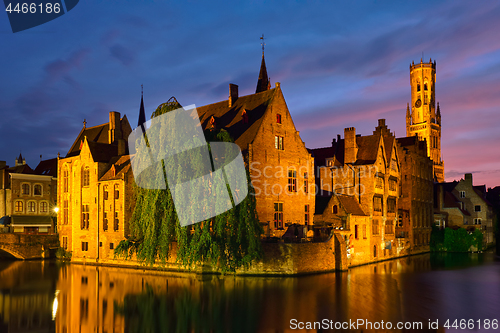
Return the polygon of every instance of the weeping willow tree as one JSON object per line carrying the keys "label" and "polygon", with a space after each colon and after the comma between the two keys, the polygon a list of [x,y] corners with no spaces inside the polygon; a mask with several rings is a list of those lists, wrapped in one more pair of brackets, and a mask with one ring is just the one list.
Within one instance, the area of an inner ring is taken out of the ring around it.
{"label": "weeping willow tree", "polygon": [[[172,195],[167,182],[167,189],[144,189],[134,184],[134,198],[136,205],[130,221],[130,236],[116,247],[115,255],[127,258],[135,255],[139,261],[149,265],[157,263],[165,264],[172,254],[173,245],[177,244],[176,261],[187,267],[192,267],[199,264],[209,264],[223,272],[234,271],[238,268],[249,265],[253,260],[261,257],[262,253],[260,235],[263,231],[259,223],[256,211],[255,198],[247,170],[248,194],[244,200],[232,209],[202,222],[187,226],[181,226]],[[176,179],[185,179],[187,174],[202,175],[206,170],[206,163],[196,152],[180,160],[175,156],[171,156],[153,165],[144,175],[152,179],[161,178],[166,180],[165,172],[177,172]],[[226,142],[234,142],[225,130],[208,130],[204,133],[207,142],[219,141]],[[153,114],[152,118],[156,117],[181,107],[174,97],[167,102],[159,106]],[[216,184],[205,184],[201,186],[213,186],[215,191],[229,191],[227,184],[224,188],[215,186]],[[194,188],[189,193],[196,195],[204,192]],[[148,147],[154,146],[154,142],[148,143]],[[194,204],[188,209],[197,209]],[[176,166],[175,170],[171,170],[171,166]]]}

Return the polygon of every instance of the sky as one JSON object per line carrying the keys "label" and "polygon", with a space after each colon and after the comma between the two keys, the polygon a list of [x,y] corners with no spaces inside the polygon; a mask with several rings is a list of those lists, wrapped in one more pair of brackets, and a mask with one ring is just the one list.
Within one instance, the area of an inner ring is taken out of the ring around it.
{"label": "sky", "polygon": [[55,20],[28,30],[12,33],[6,12],[0,14],[0,158],[12,166],[20,152],[32,168],[36,167],[42,154],[43,159],[65,156],[87,119],[87,128],[107,122],[109,110],[125,114],[134,128],[137,123],[142,84],[147,118],[161,104],[174,95],[182,105],[205,105],[227,99],[229,82],[239,85],[240,96],[255,93],[262,53],[260,35],[265,34],[265,59],[272,86],[279,81],[295,125],[308,148],[326,147],[346,127],[356,127],[357,134],[370,135],[377,125],[377,119],[385,118],[389,129],[399,137],[406,136],[406,106],[410,99],[409,65],[413,62],[436,60],[436,101],[440,103],[442,118],[442,157],[444,161],[446,181],[460,180],[467,173],[473,173],[474,185],[485,184],[490,188],[500,184],[500,1],[240,1],[163,1],[89,0],[79,2],[75,8]]}

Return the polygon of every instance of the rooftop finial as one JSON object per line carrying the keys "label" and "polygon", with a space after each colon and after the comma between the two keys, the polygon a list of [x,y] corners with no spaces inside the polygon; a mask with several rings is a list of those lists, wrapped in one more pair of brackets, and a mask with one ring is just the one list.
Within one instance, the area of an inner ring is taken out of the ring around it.
{"label": "rooftop finial", "polygon": [[265,44],[264,40],[265,40],[264,34],[261,34],[263,35],[259,38],[263,41],[261,42],[262,48],[262,54],[264,55]]}
{"label": "rooftop finial", "polygon": [[84,130],[86,127],[86,123],[87,125],[86,119],[84,119],[83,124],[83,126]]}
{"label": "rooftop finial", "polygon": [[141,98],[143,95],[143,84],[141,84]]}

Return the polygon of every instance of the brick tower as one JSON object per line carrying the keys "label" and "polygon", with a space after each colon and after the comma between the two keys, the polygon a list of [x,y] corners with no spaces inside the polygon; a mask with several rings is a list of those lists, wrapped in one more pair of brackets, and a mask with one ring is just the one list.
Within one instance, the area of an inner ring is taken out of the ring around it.
{"label": "brick tower", "polygon": [[441,116],[438,102],[436,109],[435,93],[436,71],[436,62],[431,60],[427,63],[424,63],[421,58],[421,62],[416,64],[412,63],[410,67],[411,102],[407,107],[406,122],[407,136],[418,136],[418,139],[427,141],[427,153],[433,162],[433,170],[434,180],[438,182],[444,182],[444,164],[441,158]]}

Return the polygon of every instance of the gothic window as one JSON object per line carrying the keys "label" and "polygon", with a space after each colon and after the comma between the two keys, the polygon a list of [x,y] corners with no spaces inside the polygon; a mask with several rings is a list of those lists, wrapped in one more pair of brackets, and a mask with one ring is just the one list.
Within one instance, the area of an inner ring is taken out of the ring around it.
{"label": "gothic window", "polygon": [[34,191],[33,189],[34,195],[42,195],[42,186],[38,184],[37,184],[35,185],[34,186]]}
{"label": "gothic window", "polygon": [[296,170],[288,170],[288,191],[291,192],[297,192],[297,174]]}
{"label": "gothic window", "polygon": [[383,198],[378,196],[374,196],[373,199],[373,207],[374,211],[378,212],[382,212],[383,208]]}
{"label": "gothic window", "polygon": [[66,226],[68,223],[69,217],[69,213],[68,200],[65,200],[63,204],[63,222]]}
{"label": "gothic window", "polygon": [[283,226],[283,203],[274,203],[274,228],[282,228]]}
{"label": "gothic window", "polygon": [[83,170],[82,179],[82,186],[89,186],[89,176],[90,172],[89,171],[89,167],[85,167]]}
{"label": "gothic window", "polygon": [[425,83],[424,84],[424,91],[427,91],[428,90],[428,86],[427,82]]}
{"label": "gothic window", "polygon": [[68,183],[69,173],[65,166],[65,170],[63,172],[63,192],[68,192]]}
{"label": "gothic window", "polygon": [[420,90],[420,83],[417,83],[417,92],[420,92],[421,88]]}

